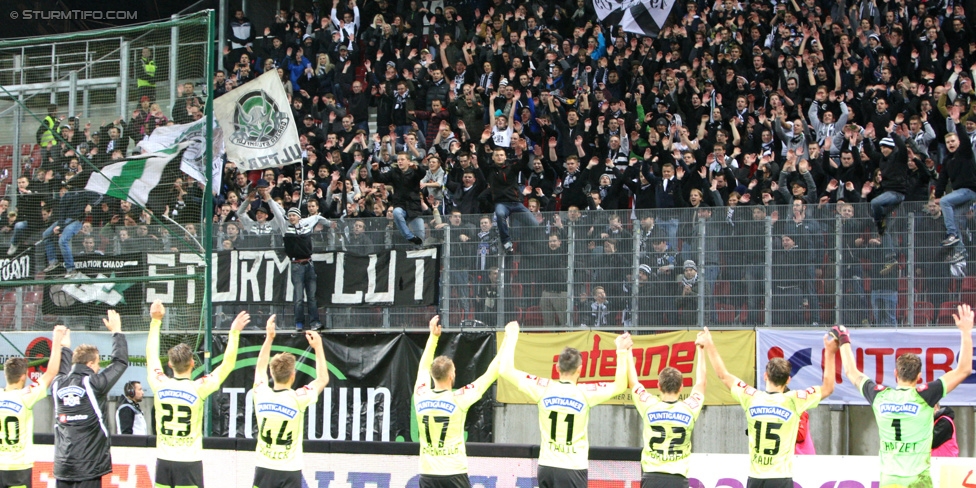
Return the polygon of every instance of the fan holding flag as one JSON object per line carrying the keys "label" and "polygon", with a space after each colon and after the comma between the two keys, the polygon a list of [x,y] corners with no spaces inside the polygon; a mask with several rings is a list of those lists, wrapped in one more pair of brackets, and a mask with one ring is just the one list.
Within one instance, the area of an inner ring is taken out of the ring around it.
{"label": "fan holding flag", "polygon": [[675,0],[594,0],[593,5],[599,19],[605,26],[620,26],[624,31],[655,38],[667,20],[675,4]]}

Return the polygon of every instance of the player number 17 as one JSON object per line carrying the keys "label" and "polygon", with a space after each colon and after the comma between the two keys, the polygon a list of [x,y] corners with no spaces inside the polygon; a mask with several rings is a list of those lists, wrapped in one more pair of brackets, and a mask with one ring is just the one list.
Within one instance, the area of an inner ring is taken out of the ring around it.
{"label": "player number 17", "polygon": [[443,448],[450,420],[450,416],[424,416],[422,421],[425,428],[426,440],[428,445],[432,445],[432,441],[430,431],[430,421],[433,420],[433,422],[443,424],[441,428],[438,444],[438,448]]}

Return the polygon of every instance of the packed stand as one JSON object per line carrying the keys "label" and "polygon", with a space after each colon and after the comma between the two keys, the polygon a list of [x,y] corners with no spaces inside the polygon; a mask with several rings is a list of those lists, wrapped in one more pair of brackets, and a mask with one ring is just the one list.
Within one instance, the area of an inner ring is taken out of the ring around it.
{"label": "packed stand", "polygon": [[[304,151],[302,164],[241,174],[227,161],[215,207],[216,248],[250,249],[280,246],[276,212],[297,208],[301,217],[326,217],[315,228],[316,248],[368,253],[393,246],[430,245],[448,241],[453,261],[448,290],[461,318],[503,324],[499,308],[537,319],[537,325],[692,325],[698,322],[805,325],[827,320],[883,325],[906,323],[905,287],[913,288],[918,302],[933,304],[929,319],[967,287],[971,209],[976,197],[976,111],[974,23],[962,3],[904,1],[817,2],[680,2],[656,37],[639,36],[599,25],[589,3],[449,2],[431,11],[420,2],[336,1],[305,11],[280,10],[270,26],[256,26],[239,10],[229,20],[223,65],[207,91],[216,97],[273,69],[289,96]],[[145,96],[132,122],[117,121],[91,134],[73,126],[61,135],[87,143],[100,162],[123,156],[111,141],[139,140],[152,126],[201,118],[201,98],[186,84],[169,119]],[[117,251],[129,217],[139,226],[146,219],[104,204],[90,216],[101,251]],[[171,213],[201,203],[201,186],[183,177],[161,208]],[[72,172],[70,154],[51,157],[53,173],[41,170],[26,186],[62,184]],[[43,216],[17,215],[33,229],[44,229]]]}

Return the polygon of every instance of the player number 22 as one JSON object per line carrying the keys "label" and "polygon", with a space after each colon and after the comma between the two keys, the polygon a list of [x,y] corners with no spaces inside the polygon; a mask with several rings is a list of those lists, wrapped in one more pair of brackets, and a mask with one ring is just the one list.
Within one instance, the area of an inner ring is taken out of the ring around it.
{"label": "player number 22", "polygon": [[430,421],[433,420],[433,422],[443,424],[441,428],[438,444],[438,448],[443,448],[447,431],[449,426],[450,418],[449,416],[424,416],[422,421],[425,427],[426,440],[428,445],[432,444],[430,429]]}
{"label": "player number 22", "polygon": [[[573,443],[574,417],[575,414],[565,414],[566,431],[565,442],[566,445],[570,445]],[[557,442],[557,430],[559,413],[555,411],[552,411],[549,416],[551,423],[550,429],[552,442]]]}
{"label": "player number 22", "polygon": [[[672,455],[681,454],[681,450],[677,448],[682,445],[686,439],[687,433],[685,427],[675,426],[670,427],[672,437],[668,447],[667,455]],[[660,445],[664,443],[668,435],[666,427],[659,425],[652,425],[651,429],[654,434],[649,440],[649,449],[661,455],[665,454],[663,448],[656,448],[655,445]]]}
{"label": "player number 22", "polygon": [[[184,405],[174,406],[170,404],[162,404],[162,408],[164,412],[161,422],[160,432],[164,435],[170,436],[183,437],[189,435],[190,431],[192,415],[192,411],[189,406]],[[174,421],[175,417],[175,422],[182,428],[174,433],[173,429],[166,425]]]}

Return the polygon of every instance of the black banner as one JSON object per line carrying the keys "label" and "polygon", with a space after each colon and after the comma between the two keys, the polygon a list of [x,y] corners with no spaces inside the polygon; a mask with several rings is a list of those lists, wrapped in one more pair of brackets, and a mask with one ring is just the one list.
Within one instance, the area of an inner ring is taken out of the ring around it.
{"label": "black banner", "polygon": [[[309,406],[306,417],[306,438],[316,440],[418,441],[417,425],[412,406],[412,391],[427,334],[358,334],[324,335],[323,340],[330,367],[330,383],[316,403]],[[256,360],[264,334],[243,334],[241,340],[236,367],[212,399],[212,423],[214,436],[239,437],[254,437],[257,429],[253,408],[252,390]],[[496,349],[493,333],[445,333],[441,337],[437,353],[455,358],[457,388],[473,381],[488,368]],[[308,384],[314,375],[314,354],[303,335],[278,332],[272,353],[289,352],[297,356],[296,387]],[[494,386],[470,409],[465,426],[470,442],[492,442]],[[216,335],[213,342],[215,362],[219,362],[226,345],[226,335]]]}
{"label": "black banner", "polygon": [[[429,306],[437,304],[440,262],[437,248],[410,251],[394,250],[368,255],[353,255],[342,252],[315,253],[312,258],[317,276],[317,305],[321,307],[391,306],[400,307]],[[294,291],[290,277],[291,263],[285,254],[274,251],[227,251],[213,254],[213,265],[216,269],[213,299],[214,304],[237,304],[262,305],[291,303]],[[149,276],[178,276],[197,272],[202,264],[201,257],[193,254],[149,254],[147,258]],[[162,300],[164,304],[199,303],[203,298],[201,287],[194,286],[191,291],[186,282],[172,281],[153,281],[147,285],[146,301]]]}
{"label": "black banner", "polygon": [[0,281],[30,280],[34,277],[31,266],[31,257],[30,253],[22,253],[21,255],[11,258],[6,258],[0,259]]}
{"label": "black banner", "polygon": [[145,255],[136,253],[112,256],[92,255],[78,256],[74,263],[76,271],[82,275],[67,280],[62,284],[45,286],[42,309],[44,314],[65,315],[83,315],[96,316],[104,314],[108,309],[114,309],[123,315],[135,315],[140,313],[143,296],[143,283],[124,281],[93,282],[92,280],[110,280],[116,278],[137,278],[146,276]]}

